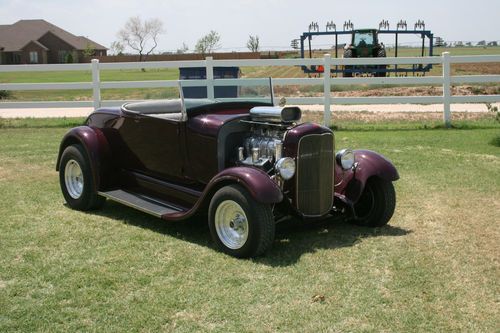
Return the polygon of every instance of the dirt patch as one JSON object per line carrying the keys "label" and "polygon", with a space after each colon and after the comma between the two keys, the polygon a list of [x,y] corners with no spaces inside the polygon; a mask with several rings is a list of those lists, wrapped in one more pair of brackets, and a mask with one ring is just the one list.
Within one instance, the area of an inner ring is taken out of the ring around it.
{"label": "dirt patch", "polygon": [[[337,111],[332,113],[332,123],[339,122],[354,121],[364,123],[384,122],[389,121],[406,121],[410,122],[425,121],[442,121],[443,117],[443,112],[390,112],[348,111]],[[476,120],[491,119],[493,122],[494,115],[485,113],[453,112],[453,120]],[[323,112],[317,111],[305,111],[303,114],[302,121],[307,122],[312,122],[323,123]]]}
{"label": "dirt patch", "polygon": [[[350,97],[386,96],[442,96],[443,92],[442,87],[430,86],[423,86],[421,87],[398,87],[386,88],[372,89],[357,91],[346,91],[336,92],[335,95],[341,97]],[[500,86],[473,86],[465,85],[463,86],[458,86],[452,87],[452,95],[492,95],[500,93]]]}
{"label": "dirt patch", "polygon": [[[399,87],[370,88],[369,86],[364,85],[352,90],[333,91],[333,97],[368,97],[391,96],[442,96],[443,92],[442,87],[438,86]],[[500,94],[500,85],[461,85],[461,86],[452,86],[452,95],[493,95]],[[296,86],[291,86],[287,87],[279,87],[274,90],[278,95],[295,96],[322,97],[323,93],[322,86],[321,89],[315,89]]]}
{"label": "dirt patch", "polygon": [[466,75],[470,74],[479,75],[495,75],[500,74],[500,63],[496,62],[491,63],[481,63],[459,64],[451,64],[452,75]]}

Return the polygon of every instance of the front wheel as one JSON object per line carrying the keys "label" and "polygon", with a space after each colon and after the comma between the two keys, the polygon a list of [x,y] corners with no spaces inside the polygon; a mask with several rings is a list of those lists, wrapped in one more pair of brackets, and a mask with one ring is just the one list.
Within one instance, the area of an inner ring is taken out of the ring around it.
{"label": "front wheel", "polygon": [[274,218],[270,205],[262,204],[255,201],[251,196],[246,189],[238,185],[231,185],[222,188],[216,192],[210,203],[209,210],[209,227],[213,240],[222,251],[232,256],[240,258],[245,258],[258,256],[262,254],[271,247],[274,240],[275,228]]}
{"label": "front wheel", "polygon": [[81,145],[75,144],[67,147],[63,152],[59,167],[60,177],[60,186],[64,197],[67,203],[71,208],[85,211],[100,208],[106,199],[98,195],[94,188],[94,182],[88,159],[85,150]]}
{"label": "front wheel", "polygon": [[396,198],[394,187],[392,182],[377,177],[373,177],[368,180],[361,196],[354,206],[356,218],[351,221],[352,222],[359,225],[371,227],[380,227],[387,224],[391,218],[395,210]]}

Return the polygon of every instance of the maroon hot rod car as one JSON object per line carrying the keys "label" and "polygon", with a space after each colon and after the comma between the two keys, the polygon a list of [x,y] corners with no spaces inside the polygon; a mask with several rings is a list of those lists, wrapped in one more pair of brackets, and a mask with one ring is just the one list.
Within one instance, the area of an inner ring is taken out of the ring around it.
{"label": "maroon hot rod car", "polygon": [[89,210],[101,207],[107,198],[167,220],[180,220],[189,218],[195,213],[208,214],[209,228],[214,241],[221,250],[236,257],[250,257],[262,254],[273,244],[276,222],[293,215],[306,219],[315,219],[335,215],[343,215],[354,223],[372,227],[385,225],[393,215],[395,204],[395,192],[392,182],[399,178],[397,170],[386,158],[372,151],[342,149],[335,154],[334,135],[331,129],[312,123],[299,123],[301,112],[298,107],[275,107],[270,103],[254,101],[237,101],[180,99],[174,100],[128,103],[119,108],[101,108],[91,114],[83,126],[70,129],[61,142],[57,164],[62,192],[69,207],[80,210]]}

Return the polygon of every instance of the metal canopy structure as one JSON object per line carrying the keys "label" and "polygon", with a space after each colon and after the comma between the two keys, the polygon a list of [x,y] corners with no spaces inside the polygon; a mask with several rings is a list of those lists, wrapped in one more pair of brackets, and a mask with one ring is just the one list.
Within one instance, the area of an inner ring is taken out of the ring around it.
{"label": "metal canopy structure", "polygon": [[[395,57],[398,57],[398,45],[400,35],[418,35],[421,40],[421,57],[425,56],[426,40],[428,44],[428,56],[433,56],[434,34],[429,30],[425,30],[425,24],[422,20],[418,20],[414,25],[413,29],[409,31],[406,21],[400,20],[397,24],[395,29],[390,29],[390,23],[386,20],[382,20],[379,25],[379,29],[359,29],[362,30],[376,30],[378,35],[394,35],[395,40],[394,45],[395,53]],[[325,31],[319,31],[319,26],[317,22],[314,22],[309,25],[309,31],[303,33],[300,37],[300,54],[301,58],[306,58],[305,42],[308,41],[308,56],[312,59],[312,51],[311,42],[314,36],[334,36],[334,54],[335,58],[339,58],[338,45],[338,37],[342,35],[352,35],[357,31],[354,27],[354,25],[350,20],[343,23],[342,31],[337,31],[335,22],[331,21],[326,23]],[[417,64],[419,65],[401,66],[395,66],[392,68],[385,68],[383,72],[390,73],[400,74],[417,73],[424,73],[430,71],[432,64]],[[323,73],[322,69],[315,66],[301,66],[305,73]],[[339,66],[331,67],[331,73],[344,73],[345,69]],[[294,39],[291,43],[291,47],[298,48],[299,39]],[[358,73],[362,73],[364,69],[349,69],[350,72]]]}

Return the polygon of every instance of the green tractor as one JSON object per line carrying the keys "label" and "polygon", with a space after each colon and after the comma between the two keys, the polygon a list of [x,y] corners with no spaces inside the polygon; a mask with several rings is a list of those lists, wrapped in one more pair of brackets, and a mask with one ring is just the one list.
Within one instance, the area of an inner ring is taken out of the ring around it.
{"label": "green tractor", "polygon": [[[398,57],[398,38],[403,35],[407,35],[420,36],[421,42],[420,54],[423,58],[426,53],[425,43],[428,39],[427,56],[433,56],[434,41],[434,35],[430,30],[426,30],[424,21],[418,20],[414,25],[413,29],[408,29],[407,21],[401,20],[396,24],[396,29],[390,29],[390,23],[386,20],[382,20],[379,24],[379,29],[354,29],[354,25],[350,20],[344,22],[342,30],[337,31],[337,25],[332,21],[326,23],[325,31],[321,31],[317,22],[312,22],[309,26],[309,31],[302,33],[300,39],[292,40],[291,46],[295,49],[300,49],[300,58],[306,58],[306,42],[308,45],[308,57],[313,59],[313,52],[311,42],[314,37],[320,37],[330,36],[334,37],[333,49],[335,58],[339,58],[342,54],[339,42],[339,36],[349,38],[350,36],[350,42],[344,47],[343,58],[379,58],[386,57],[386,50],[383,43],[379,42],[379,36],[383,34],[387,36],[394,35],[395,39],[393,45],[394,57]],[[331,67],[331,74],[339,75],[341,74],[345,77],[351,77],[358,74],[367,74],[379,77],[385,77],[392,73],[397,76],[407,76],[409,72],[415,75],[424,75],[432,69],[432,64],[406,64],[393,66],[381,65],[336,65]],[[304,72],[308,74],[323,74],[324,66],[310,65],[302,65],[301,67]]]}
{"label": "green tractor", "polygon": [[[352,31],[352,36],[351,43],[345,45],[343,57],[346,58],[386,57],[386,51],[383,43],[380,43],[378,39],[378,30],[374,29],[359,29]],[[386,69],[387,65],[367,65],[361,66],[345,65],[343,71],[343,77],[352,77],[354,73],[371,73],[377,77],[386,77]]]}

